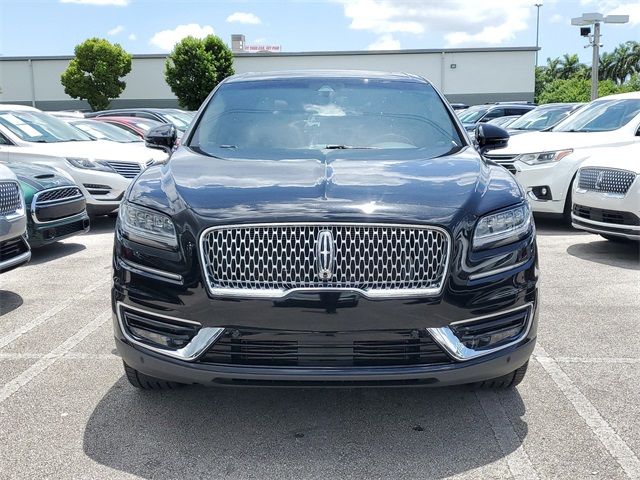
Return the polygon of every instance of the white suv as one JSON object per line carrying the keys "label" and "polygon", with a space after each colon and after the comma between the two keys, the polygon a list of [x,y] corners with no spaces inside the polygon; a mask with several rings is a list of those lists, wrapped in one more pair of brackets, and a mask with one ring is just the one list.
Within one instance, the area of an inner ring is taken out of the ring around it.
{"label": "white suv", "polygon": [[88,213],[94,215],[107,214],[117,209],[125,190],[137,174],[156,161],[163,161],[166,157],[165,153],[148,149],[141,149],[125,144],[92,139],[82,131],[53,116],[31,107],[15,105],[0,105],[0,161],[13,161],[43,164],[51,166],[70,175],[86,197]]}
{"label": "white suv", "polygon": [[571,208],[571,185],[578,169],[594,147],[618,146],[636,143],[640,143],[640,91],[603,97],[588,104],[579,111],[560,123],[550,131],[526,133],[512,137],[507,147],[495,153],[490,152],[484,156],[503,165],[514,174],[521,185],[525,188],[533,211],[565,215],[569,220]]}
{"label": "white suv", "polygon": [[591,157],[584,162],[579,170],[574,182],[572,216],[572,226],[598,234],[610,240],[631,239],[640,241],[640,144],[628,146],[594,150]]}

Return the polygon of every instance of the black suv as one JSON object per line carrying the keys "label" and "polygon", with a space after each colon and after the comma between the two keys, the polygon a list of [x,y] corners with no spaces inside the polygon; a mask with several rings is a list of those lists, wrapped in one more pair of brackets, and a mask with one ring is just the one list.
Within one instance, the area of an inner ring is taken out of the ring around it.
{"label": "black suv", "polygon": [[[179,384],[334,385],[444,385],[472,383],[503,389],[521,382],[534,347],[537,329],[538,279],[535,227],[525,195],[511,174],[481,157],[442,95],[425,79],[405,74],[335,71],[242,74],[226,79],[212,92],[167,164],[148,168],[133,181],[120,208],[116,229],[112,299],[116,343],[130,383],[140,388],[174,387]],[[481,125],[475,134],[479,149],[505,147],[509,135],[497,126]],[[177,137],[173,125],[162,125],[148,132],[147,143],[172,152]]]}
{"label": "black suv", "polygon": [[501,102],[503,103],[487,104],[473,106],[459,112],[458,115],[460,120],[468,131],[473,131],[481,123],[485,123],[494,119],[506,116],[521,116],[536,108],[536,104],[526,103],[521,103]]}

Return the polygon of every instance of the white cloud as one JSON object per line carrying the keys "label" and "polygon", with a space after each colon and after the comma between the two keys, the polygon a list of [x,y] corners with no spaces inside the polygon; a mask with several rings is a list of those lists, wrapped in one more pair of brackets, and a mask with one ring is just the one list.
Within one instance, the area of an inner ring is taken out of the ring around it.
{"label": "white cloud", "polygon": [[629,15],[629,24],[632,26],[636,26],[640,25],[640,2],[634,2],[615,0],[581,0],[581,4],[584,6],[589,6],[594,7],[592,11],[597,11],[606,15],[612,14],[617,15]]}
{"label": "white cloud", "polygon": [[446,42],[453,46],[464,44],[499,44],[513,39],[517,33],[530,27],[530,19],[534,8],[530,0],[486,0],[482,2],[463,0],[449,0],[445,2],[417,2],[413,0],[335,0],[343,5],[345,16],[351,19],[350,29],[371,31],[380,35],[403,33],[418,35],[426,33],[443,33]]}
{"label": "white cloud", "polygon": [[556,13],[550,17],[549,22],[555,24],[563,22],[564,18],[562,15]]}
{"label": "white cloud", "polygon": [[136,34],[132,33],[128,35],[128,40],[133,41],[137,40],[137,38]]}
{"label": "white cloud", "polygon": [[187,24],[183,25],[178,25],[174,30],[165,30],[155,33],[149,41],[150,44],[164,51],[170,51],[174,46],[178,42],[185,37],[190,36],[197,38],[203,38],[214,33],[213,27],[206,25],[202,26],[198,24]]}
{"label": "white cloud", "polygon": [[249,24],[254,25],[263,23],[259,17],[252,13],[242,12],[235,12],[227,17],[226,22],[231,23]]}
{"label": "white cloud", "polygon": [[392,34],[384,34],[378,38],[375,42],[371,43],[368,47],[369,50],[396,50],[400,49],[401,45],[399,40],[395,39]]}
{"label": "white cloud", "polygon": [[118,35],[118,34],[123,32],[124,30],[124,26],[120,25],[119,25],[115,27],[107,32],[107,33],[109,36],[113,36]]}
{"label": "white cloud", "polygon": [[88,5],[109,6],[107,5],[116,6],[127,6],[130,0],[60,0],[60,3],[68,3]]}

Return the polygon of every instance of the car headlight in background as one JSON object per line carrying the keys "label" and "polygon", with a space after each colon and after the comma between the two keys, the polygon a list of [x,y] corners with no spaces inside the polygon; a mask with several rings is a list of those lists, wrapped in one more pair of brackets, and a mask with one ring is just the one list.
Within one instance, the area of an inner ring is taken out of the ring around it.
{"label": "car headlight in background", "polygon": [[77,168],[96,170],[105,171],[114,173],[115,172],[112,167],[107,164],[99,162],[94,161],[86,158],[66,157],[67,162],[73,166]]}
{"label": "car headlight in background", "polygon": [[517,207],[484,216],[478,222],[475,229],[473,239],[473,248],[475,249],[499,242],[515,242],[528,232],[532,221],[530,207],[526,203]]}
{"label": "car headlight in background", "polygon": [[560,161],[560,160],[573,152],[573,149],[567,149],[565,150],[553,151],[536,153],[522,154],[515,158],[529,165],[541,164]]}
{"label": "car headlight in background", "polygon": [[119,218],[122,231],[133,240],[155,246],[159,244],[170,247],[177,247],[177,239],[174,225],[170,217],[150,209],[133,205],[125,201],[121,204],[119,212]]}

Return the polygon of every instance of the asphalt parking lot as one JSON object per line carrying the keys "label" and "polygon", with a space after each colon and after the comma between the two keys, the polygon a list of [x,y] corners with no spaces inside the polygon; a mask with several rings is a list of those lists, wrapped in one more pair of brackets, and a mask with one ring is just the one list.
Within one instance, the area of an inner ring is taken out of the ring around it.
{"label": "asphalt parking lot", "polygon": [[593,235],[572,231],[553,221],[538,220],[542,302],[538,345],[527,376],[517,390],[505,392],[475,392],[465,388],[431,389],[312,389],[188,388],[161,393],[137,391],[128,384],[113,346],[109,294],[110,261],[113,236],[113,219],[96,219],[91,234],[76,237],[34,253],[31,263],[0,277],[0,477],[5,478],[390,478],[532,478],[611,479],[640,478],[640,261],[637,246],[613,244]]}

